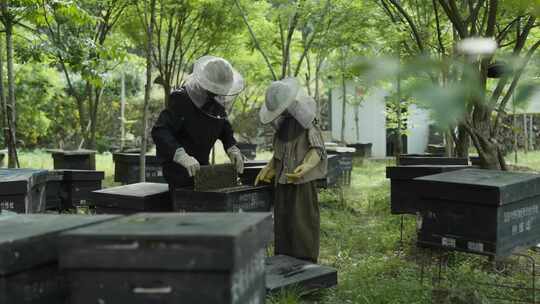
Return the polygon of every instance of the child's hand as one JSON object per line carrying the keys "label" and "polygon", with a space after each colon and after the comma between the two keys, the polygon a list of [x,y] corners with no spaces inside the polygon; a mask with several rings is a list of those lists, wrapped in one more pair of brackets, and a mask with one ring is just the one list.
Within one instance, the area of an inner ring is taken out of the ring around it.
{"label": "child's hand", "polygon": [[255,182],[255,186],[256,186],[261,182],[271,183],[273,178],[275,177],[276,173],[272,163],[270,163],[264,167],[260,172],[256,178]]}
{"label": "child's hand", "polygon": [[300,165],[295,169],[293,173],[287,174],[286,173],[288,183],[295,183],[297,182],[304,177],[307,172],[312,169],[311,167],[305,164],[301,164],[303,165]]}
{"label": "child's hand", "polygon": [[307,173],[318,165],[321,159],[316,149],[310,149],[306,155],[303,163],[296,168],[293,173],[286,174],[288,183],[296,183],[300,181]]}

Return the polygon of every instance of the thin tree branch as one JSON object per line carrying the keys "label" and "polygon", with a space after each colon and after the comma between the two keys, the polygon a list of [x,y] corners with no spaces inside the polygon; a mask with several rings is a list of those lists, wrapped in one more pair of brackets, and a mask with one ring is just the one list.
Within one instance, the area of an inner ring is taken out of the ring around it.
{"label": "thin tree branch", "polygon": [[411,30],[418,47],[422,54],[425,50],[424,46],[417,27],[411,17],[401,5],[398,0],[389,0],[394,6],[401,14],[406,20]]}
{"label": "thin tree branch", "polygon": [[241,15],[244,22],[247,27],[251,37],[256,47],[259,52],[263,57],[268,68],[272,75],[273,79],[274,80],[278,80],[277,79],[276,75],[267,55],[262,48],[256,36],[247,19],[247,17],[245,13],[239,3],[238,0],[234,0],[236,5],[239,10]]}

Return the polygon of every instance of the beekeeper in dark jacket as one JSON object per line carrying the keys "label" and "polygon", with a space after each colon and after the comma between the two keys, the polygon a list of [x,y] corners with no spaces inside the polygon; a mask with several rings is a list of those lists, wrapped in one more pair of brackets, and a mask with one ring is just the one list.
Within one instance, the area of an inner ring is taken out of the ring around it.
{"label": "beekeeper in dark jacket", "polygon": [[231,125],[228,120],[225,105],[243,90],[244,84],[242,76],[225,59],[212,56],[204,56],[195,63],[193,72],[182,87],[172,93],[168,107],[162,111],[152,130],[152,136],[156,145],[157,155],[162,163],[164,177],[171,187],[189,186],[193,184],[193,178],[199,170],[201,165],[208,165],[211,150],[218,139],[222,142],[227,154],[239,173],[243,173],[243,157],[236,143]]}

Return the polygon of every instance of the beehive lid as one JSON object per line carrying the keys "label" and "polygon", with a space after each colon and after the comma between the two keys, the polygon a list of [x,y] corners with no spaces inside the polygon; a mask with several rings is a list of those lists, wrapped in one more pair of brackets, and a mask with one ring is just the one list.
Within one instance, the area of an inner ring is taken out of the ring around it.
{"label": "beehive lid", "polygon": [[52,154],[59,154],[69,156],[81,156],[97,154],[95,150],[80,149],[76,150],[71,150],[53,149],[49,149],[46,151]]}
{"label": "beehive lid", "polygon": [[44,183],[47,181],[48,173],[46,170],[24,169],[0,169],[0,195],[17,194],[22,194],[27,193],[30,189],[36,185]]}
{"label": "beehive lid", "polygon": [[[133,153],[120,152],[116,153],[113,153],[113,161],[116,162],[126,162],[134,164],[138,164],[140,155],[139,153]],[[154,154],[146,154],[145,157],[147,163],[159,163],[159,162],[156,155]]]}
{"label": "beehive lid", "polygon": [[263,250],[269,241],[272,233],[272,222],[270,213],[141,213],[101,224],[68,232],[60,237],[60,250],[64,253],[59,262],[63,268],[164,270],[169,271],[213,271],[237,269],[252,258],[255,254]]}
{"label": "beehive lid", "polygon": [[440,157],[434,156],[436,157],[429,156],[425,157],[417,156],[399,156],[399,163],[401,166],[412,165],[468,165],[469,163],[468,158]]}
{"label": "beehive lid", "polygon": [[409,180],[418,177],[436,174],[452,171],[466,169],[472,167],[465,165],[416,165],[414,166],[390,166],[386,168],[386,178],[392,179],[405,180]]}
{"label": "beehive lid", "polygon": [[104,179],[104,172],[102,171],[88,170],[62,170],[64,175],[64,180],[67,181],[100,181]]}
{"label": "beehive lid", "polygon": [[53,262],[57,260],[56,238],[59,233],[74,228],[88,225],[112,219],[116,217],[111,215],[93,216],[71,215],[28,214],[30,215],[12,215],[0,216],[0,276],[9,274],[29,269],[44,264]]}
{"label": "beehive lid", "polygon": [[91,192],[91,199],[96,206],[129,209],[145,211],[166,211],[172,209],[168,184],[158,183],[148,183],[140,183],[108,188]]}
{"label": "beehive lid", "polygon": [[108,188],[100,190],[93,191],[94,193],[99,194],[112,196],[127,197],[143,198],[160,194],[162,194],[169,191],[168,184],[161,183],[157,183],[141,182],[143,183],[138,183]]}
{"label": "beehive lid", "polygon": [[424,198],[439,199],[464,202],[469,202],[490,205],[501,205],[518,201],[528,198],[540,195],[540,175],[536,174],[516,172],[476,169],[466,169],[415,178],[414,183],[421,191],[419,195]]}

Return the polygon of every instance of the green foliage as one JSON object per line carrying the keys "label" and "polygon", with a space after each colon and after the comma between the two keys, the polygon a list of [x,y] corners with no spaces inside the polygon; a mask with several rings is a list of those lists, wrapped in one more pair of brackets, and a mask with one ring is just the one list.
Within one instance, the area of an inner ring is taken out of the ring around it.
{"label": "green foliage", "polygon": [[[58,74],[52,69],[39,64],[27,64],[17,66],[15,82],[16,86],[17,106],[18,120],[17,118],[18,132],[18,138],[22,147],[35,147],[40,144],[47,144],[47,138],[53,138],[60,140],[71,132],[69,125],[74,122],[74,115],[73,108],[69,108],[63,101],[65,97],[63,93],[63,86],[64,84]],[[61,108],[67,106],[67,112]]]}

